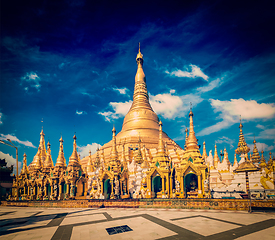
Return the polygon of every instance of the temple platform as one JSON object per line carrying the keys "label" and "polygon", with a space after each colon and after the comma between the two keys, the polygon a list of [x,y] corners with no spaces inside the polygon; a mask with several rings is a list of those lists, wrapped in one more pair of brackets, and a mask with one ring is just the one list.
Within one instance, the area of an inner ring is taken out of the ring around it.
{"label": "temple platform", "polygon": [[275,239],[275,213],[250,213],[242,211],[209,210],[191,209],[184,209],[128,208],[64,208],[26,207],[14,207],[0,206],[0,240],[8,239],[12,240],[19,239],[61,240],[90,239],[144,239],[148,240],[155,239],[227,239]]}

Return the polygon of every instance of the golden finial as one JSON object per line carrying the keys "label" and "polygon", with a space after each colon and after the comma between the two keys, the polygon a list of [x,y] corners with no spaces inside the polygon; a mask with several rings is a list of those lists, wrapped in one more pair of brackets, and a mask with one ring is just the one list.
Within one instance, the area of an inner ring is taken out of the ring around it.
{"label": "golden finial", "polygon": [[142,66],[143,62],[143,56],[140,50],[140,42],[139,44],[139,51],[137,55],[136,60],[139,66],[140,63]]}
{"label": "golden finial", "polygon": [[192,102],[190,102],[190,110],[189,117],[192,116],[193,116],[192,107]]}

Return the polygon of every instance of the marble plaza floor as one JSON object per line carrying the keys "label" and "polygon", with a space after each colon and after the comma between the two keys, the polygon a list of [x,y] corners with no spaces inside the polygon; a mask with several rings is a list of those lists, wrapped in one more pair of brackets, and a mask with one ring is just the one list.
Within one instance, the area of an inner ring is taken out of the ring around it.
{"label": "marble plaza floor", "polygon": [[130,208],[126,209],[116,208],[84,209],[41,208],[19,207],[0,207],[0,240],[15,240],[50,239],[54,240],[99,239],[140,239],[144,240],[155,239],[220,239],[224,240],[229,239],[238,239],[242,240],[249,239],[256,239],[271,240],[275,239],[275,213],[252,212],[254,213],[241,212],[208,210],[172,209],[136,209]]}

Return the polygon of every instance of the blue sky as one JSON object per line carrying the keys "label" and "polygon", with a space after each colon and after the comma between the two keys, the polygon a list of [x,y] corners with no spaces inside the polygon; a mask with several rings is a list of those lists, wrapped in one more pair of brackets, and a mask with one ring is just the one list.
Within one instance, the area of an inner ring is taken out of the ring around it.
{"label": "blue sky", "polygon": [[[239,119],[242,114],[243,129],[247,143],[251,145],[255,136],[259,150],[264,150],[266,160],[270,151],[275,155],[275,43],[274,27],[275,19],[275,5],[270,1],[253,2],[217,1],[181,1],[168,3],[141,1],[132,4],[128,2],[98,1],[14,1],[1,2],[1,52],[0,139],[10,138],[19,148],[19,161],[23,160],[23,153],[26,152],[29,165],[32,160],[39,144],[39,134],[43,125],[46,141],[50,140],[54,164],[58,155],[60,135],[64,140],[64,150],[67,163],[73,149],[73,136],[76,131],[78,149],[82,157],[86,156],[90,148],[94,152],[97,147],[111,140],[113,123],[119,132],[122,128],[123,118],[131,105],[136,69],[136,57],[139,41],[144,58],[144,67],[151,104],[154,110],[163,120],[163,130],[182,147],[184,147],[184,128],[189,125],[188,114],[191,102],[193,107],[195,130],[200,146],[205,140],[207,151],[213,150],[216,142],[219,151],[226,147],[229,154],[229,160],[233,162],[239,134]],[[0,144],[1,157],[13,162],[15,157],[15,150]]]}

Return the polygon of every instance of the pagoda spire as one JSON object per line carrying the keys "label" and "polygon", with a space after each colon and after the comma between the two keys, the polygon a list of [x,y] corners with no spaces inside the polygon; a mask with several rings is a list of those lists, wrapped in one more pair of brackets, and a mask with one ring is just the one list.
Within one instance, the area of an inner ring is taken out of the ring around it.
{"label": "pagoda spire", "polygon": [[227,166],[228,170],[230,170],[230,166],[231,166],[230,162],[228,158],[228,153],[225,147],[224,149],[224,157],[223,162],[225,162]]}
{"label": "pagoda spire", "polygon": [[185,133],[186,133],[185,140],[185,146],[184,144],[185,149],[186,149],[188,141],[188,129],[186,126]]}
{"label": "pagoda spire", "polygon": [[21,175],[25,174],[29,174],[29,171],[27,165],[27,157],[26,153],[24,153],[23,158],[23,166],[21,171]]}
{"label": "pagoda spire", "polygon": [[217,147],[215,143],[214,159],[214,168],[217,168],[218,167],[218,163],[220,163],[220,161],[217,151]]}
{"label": "pagoda spire", "polygon": [[68,166],[71,166],[80,165],[79,161],[79,157],[77,152],[77,148],[76,139],[77,139],[75,135],[73,137],[74,140],[73,145],[73,151],[71,157],[69,158],[69,162]]}
{"label": "pagoda spire", "polygon": [[240,128],[239,140],[237,149],[235,151],[238,155],[242,155],[242,154],[246,155],[247,158],[247,154],[250,150],[250,148],[248,147],[243,134],[243,129],[242,131],[243,126],[241,122],[241,118],[240,121],[239,129]]}
{"label": "pagoda spire", "polygon": [[136,58],[137,66],[137,70],[135,78],[135,82],[133,98],[133,102],[129,111],[125,117],[124,120],[121,132],[138,129],[153,129],[158,130],[158,118],[156,114],[153,110],[149,102],[149,97],[146,82],[146,78],[143,69],[143,56],[140,50],[140,44],[139,46],[139,51]]}
{"label": "pagoda spire", "polygon": [[38,151],[34,157],[32,164],[33,167],[37,170],[38,170],[42,167],[41,160],[41,152],[40,147],[38,147]]}
{"label": "pagoda spire", "polygon": [[269,160],[267,164],[267,167],[270,169],[273,165],[272,154],[270,151],[269,156]]}
{"label": "pagoda spire", "polygon": [[257,148],[256,143],[255,136],[254,138],[254,142],[253,140],[254,145],[252,157],[252,162],[255,163],[259,163],[260,159],[260,155]]}
{"label": "pagoda spire", "polygon": [[189,135],[187,141],[187,147],[185,147],[189,150],[194,149],[198,150],[199,148],[196,136],[195,136],[193,120],[193,114],[191,106],[190,108],[189,119],[190,123],[189,130]]}
{"label": "pagoda spire", "polygon": [[236,155],[236,154],[235,152],[234,157],[233,169],[236,169],[238,167],[238,163]]}
{"label": "pagoda spire", "polygon": [[51,147],[50,143],[48,141],[47,148],[47,155],[46,159],[44,163],[44,168],[53,168],[53,163],[51,155],[51,151],[50,147]]}
{"label": "pagoda spire", "polygon": [[262,154],[259,166],[260,166],[262,169],[266,167],[266,161],[264,157],[264,152],[262,149],[261,154]]}
{"label": "pagoda spire", "polygon": [[203,153],[202,158],[205,160],[208,156],[206,150],[206,145],[204,140],[203,145]]}
{"label": "pagoda spire", "polygon": [[45,135],[43,131],[43,126],[42,129],[40,133],[40,141],[39,145],[40,149],[41,162],[43,166],[44,164],[44,163],[46,159],[47,154],[46,151],[45,141],[44,137]]}
{"label": "pagoda spire", "polygon": [[96,168],[100,166],[100,160],[99,153],[99,149],[97,146],[96,158],[94,164],[94,165]]}
{"label": "pagoda spire", "polygon": [[164,154],[165,152],[163,141],[162,132],[162,124],[163,126],[161,119],[159,122],[159,142],[158,149],[158,153]]}
{"label": "pagoda spire", "polygon": [[63,145],[63,141],[64,143],[62,136],[61,137],[59,141],[60,143],[59,153],[58,158],[57,158],[55,167],[66,167],[66,161],[64,156]]}
{"label": "pagoda spire", "polygon": [[164,146],[163,139],[162,124],[163,126],[161,119],[159,122],[159,142],[157,154],[154,160],[153,159],[153,164],[157,164],[158,163],[161,168],[163,168],[167,167],[168,163],[169,163],[169,159],[167,155]]}
{"label": "pagoda spire", "polygon": [[86,169],[87,169],[87,172],[93,172],[94,171],[93,166],[92,158],[91,154],[91,150],[89,150],[89,158]]}

